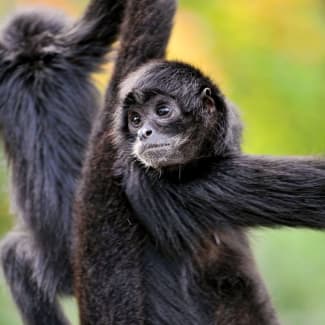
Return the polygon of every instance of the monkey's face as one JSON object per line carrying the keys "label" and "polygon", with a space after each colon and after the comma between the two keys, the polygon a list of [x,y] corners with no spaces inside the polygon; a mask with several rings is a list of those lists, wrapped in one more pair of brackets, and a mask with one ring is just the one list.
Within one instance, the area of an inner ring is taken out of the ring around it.
{"label": "monkey's face", "polygon": [[238,119],[231,106],[227,105],[221,92],[213,83],[198,70],[188,65],[177,62],[152,62],[131,73],[120,85],[118,102],[121,109],[115,111],[114,121],[116,146],[120,149],[126,159],[131,155],[146,166],[157,169],[172,168],[182,165],[187,165],[202,158],[210,157],[214,155],[223,155],[238,149],[240,141],[240,123],[235,123]]}
{"label": "monkey's face", "polygon": [[202,131],[203,125],[197,123],[191,113],[182,111],[176,100],[169,96],[155,93],[151,94],[146,94],[138,92],[133,92],[128,95],[126,102],[128,102],[127,109],[128,131],[131,136],[133,155],[147,167],[160,168],[171,166],[183,165],[199,157],[202,144]]}

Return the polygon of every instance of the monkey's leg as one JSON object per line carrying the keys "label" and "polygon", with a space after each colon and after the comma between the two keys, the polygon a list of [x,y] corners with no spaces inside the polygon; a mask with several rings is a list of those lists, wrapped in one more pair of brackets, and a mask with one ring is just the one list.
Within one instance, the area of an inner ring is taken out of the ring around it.
{"label": "monkey's leg", "polygon": [[[264,283],[258,271],[247,235],[243,230],[229,229],[217,232],[219,243],[214,247],[209,241],[204,251],[205,255],[201,253],[199,258],[205,263],[205,271],[204,278],[207,284],[208,302],[212,308],[212,313],[215,324],[222,325],[281,325],[279,321]],[[203,295],[198,301],[204,301],[205,297]]]}
{"label": "monkey's leg", "polygon": [[9,286],[14,300],[20,311],[24,324],[29,325],[65,325],[70,324],[65,318],[57,303],[55,295],[51,295],[38,285],[37,277],[40,276],[37,272],[35,261],[38,259],[38,249],[34,244],[28,232],[11,232],[6,236],[1,245],[1,260],[6,280]]}

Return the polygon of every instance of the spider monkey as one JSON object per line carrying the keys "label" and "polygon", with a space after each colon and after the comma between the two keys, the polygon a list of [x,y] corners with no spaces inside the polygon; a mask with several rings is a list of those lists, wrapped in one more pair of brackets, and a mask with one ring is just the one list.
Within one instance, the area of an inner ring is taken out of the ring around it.
{"label": "spider monkey", "polygon": [[140,0],[136,2],[130,0],[127,4],[121,35],[121,43],[115,68],[107,93],[106,102],[93,135],[76,203],[77,246],[75,260],[75,277],[81,324],[198,324],[245,325],[260,324],[275,325],[279,323],[266,289],[257,271],[246,234],[247,228],[262,226],[272,227],[283,226],[323,229],[325,225],[325,161],[314,158],[280,158],[249,156],[241,153],[241,124],[235,108],[226,99],[218,87],[197,69],[187,64],[164,59],[175,10],[175,0]]}
{"label": "spider monkey", "polygon": [[73,22],[59,14],[42,10],[22,12],[12,17],[2,32],[0,42],[0,125],[6,154],[12,173],[13,197],[13,207],[18,218],[17,225],[2,241],[1,260],[6,280],[25,324],[34,325],[51,325],[68,324],[57,302],[58,295],[69,295],[73,294],[72,281],[71,252],[72,239],[72,203],[93,121],[99,105],[99,96],[90,75],[99,69],[117,36],[124,8],[124,1],[100,0],[93,0],[80,20]]}

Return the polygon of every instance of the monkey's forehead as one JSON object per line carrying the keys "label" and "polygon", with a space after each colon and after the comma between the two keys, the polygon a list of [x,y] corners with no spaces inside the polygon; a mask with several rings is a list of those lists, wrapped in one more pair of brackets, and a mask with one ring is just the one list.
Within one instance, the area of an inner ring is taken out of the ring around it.
{"label": "monkey's forehead", "polygon": [[197,106],[200,93],[202,89],[207,87],[213,89],[213,92],[216,96],[221,93],[218,87],[198,69],[188,64],[177,61],[156,60],[142,66],[130,74],[120,83],[118,102],[123,103],[128,94],[136,90],[159,91],[173,98],[177,98],[177,102],[186,110],[192,110]]}
{"label": "monkey's forehead", "polygon": [[125,99],[128,94],[135,89],[143,85],[143,81],[146,79],[146,75],[149,75],[150,71],[160,62],[152,62],[144,65],[139,68],[133,72],[130,73],[120,85],[119,92],[119,98],[121,101]]}

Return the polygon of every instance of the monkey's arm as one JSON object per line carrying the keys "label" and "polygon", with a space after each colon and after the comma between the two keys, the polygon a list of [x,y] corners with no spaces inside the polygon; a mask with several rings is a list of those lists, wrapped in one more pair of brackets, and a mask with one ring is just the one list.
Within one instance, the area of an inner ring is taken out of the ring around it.
{"label": "monkey's arm", "polygon": [[75,265],[74,269],[75,287],[79,308],[80,322],[83,325],[99,324],[141,325],[143,317],[141,269],[139,263],[142,249],[140,234],[132,218],[125,195],[121,191],[118,180],[113,179],[111,168],[113,149],[106,141],[106,137],[100,138],[100,131],[92,143],[90,156],[85,167],[85,172],[77,199],[75,217],[76,224]]}
{"label": "monkey's arm", "polygon": [[278,226],[320,228],[325,228],[325,161],[317,158],[274,158],[243,155],[236,158],[222,160],[214,164],[212,173],[207,176],[204,182],[193,185],[193,193],[186,192],[185,200],[188,201],[197,197],[196,202],[201,203],[203,209],[206,202],[211,221],[215,211],[219,216],[215,220],[221,224],[248,227],[264,226],[269,227]]}
{"label": "monkey's arm", "polygon": [[[16,46],[23,44],[31,38],[35,38],[35,43],[39,46],[30,47],[26,55],[27,56],[36,51],[42,49],[41,57],[45,57],[53,59],[55,57],[63,58],[76,65],[79,70],[78,74],[82,76],[93,72],[99,69],[101,64],[105,62],[105,57],[111,48],[112,44],[117,40],[124,11],[126,1],[106,0],[91,0],[83,16],[75,22],[71,22],[63,18],[59,25],[57,21],[59,16],[57,12],[40,10],[28,11],[14,15],[7,27],[1,32],[4,36],[0,45],[0,60],[12,61],[13,52],[21,53],[23,46]],[[58,73],[65,70],[60,64],[58,66]],[[11,39],[20,39],[18,43],[11,43]],[[48,35],[46,42],[40,42],[41,38],[46,39],[46,35]],[[63,28],[58,26],[65,24]]]}
{"label": "monkey's arm", "polygon": [[124,23],[122,27],[121,45],[112,80],[110,86],[112,92],[112,96],[117,95],[118,87],[120,83],[129,73],[134,71],[141,66],[153,60],[162,59],[165,57],[165,52],[172,28],[173,20],[176,8],[176,0],[139,0],[137,1],[128,1]]}
{"label": "monkey's arm", "polygon": [[198,176],[184,183],[173,183],[161,180],[157,182],[151,181],[142,173],[138,175],[137,185],[127,189],[127,195],[138,217],[161,247],[173,253],[180,252],[184,249],[194,249],[200,240],[204,238],[223,227],[274,227],[278,226],[299,227],[307,227],[315,229],[325,229],[325,162],[320,160],[280,158],[276,159],[264,157],[246,156],[240,156],[236,158],[223,159],[214,162],[198,172]]}
{"label": "monkey's arm", "polygon": [[94,71],[98,69],[99,64],[103,63],[105,57],[113,43],[117,40],[121,22],[123,17],[125,5],[126,1],[107,0],[92,0],[88,6],[84,14],[81,18],[59,37],[59,39],[64,45],[66,50],[65,53],[71,60],[80,66],[85,70]]}
{"label": "monkey's arm", "polygon": [[77,201],[76,219],[77,225],[76,264],[76,284],[81,320],[81,324],[117,324],[134,325],[143,323],[143,304],[141,256],[144,236],[137,226],[137,220],[133,220],[132,210],[129,205],[118,179],[114,178],[114,170],[113,166],[116,155],[116,150],[113,145],[112,124],[113,113],[118,104],[118,87],[122,79],[130,72],[152,59],[163,58],[169,34],[172,16],[169,5],[175,1],[167,0],[129,0],[125,15],[125,23],[122,30],[122,39],[117,62],[107,94],[105,109],[99,118],[100,124],[95,128],[96,132],[93,137]]}

